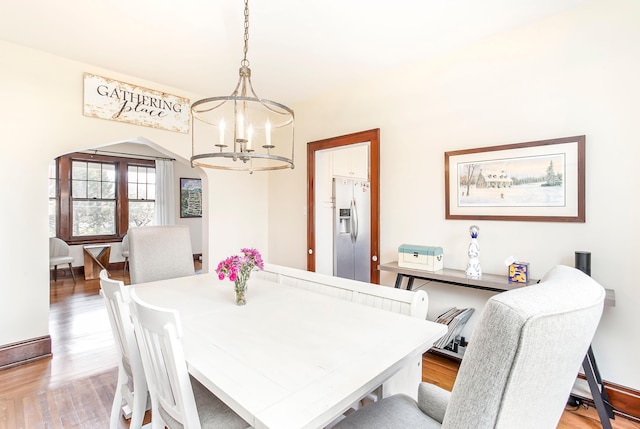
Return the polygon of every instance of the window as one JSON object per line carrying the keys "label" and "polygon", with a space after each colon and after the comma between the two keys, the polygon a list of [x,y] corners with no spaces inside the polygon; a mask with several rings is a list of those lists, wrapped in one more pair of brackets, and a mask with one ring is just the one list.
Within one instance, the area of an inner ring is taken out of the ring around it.
{"label": "window", "polygon": [[129,215],[128,227],[143,226],[147,225],[153,222],[155,201],[155,168],[132,165],[128,165],[128,185]]}
{"label": "window", "polygon": [[77,244],[97,242],[119,241],[131,226],[141,226],[150,224],[153,220],[155,201],[155,164],[154,160],[137,159],[79,153],[74,153],[58,158],[58,168],[53,170],[61,180],[53,179],[53,183],[58,183],[57,190],[52,191],[52,182],[50,178],[50,226],[53,221],[58,236],[68,242]]}
{"label": "window", "polygon": [[72,160],[72,184],[71,189],[72,211],[72,236],[79,237],[102,235],[116,235],[116,163],[91,162],[80,160]]}

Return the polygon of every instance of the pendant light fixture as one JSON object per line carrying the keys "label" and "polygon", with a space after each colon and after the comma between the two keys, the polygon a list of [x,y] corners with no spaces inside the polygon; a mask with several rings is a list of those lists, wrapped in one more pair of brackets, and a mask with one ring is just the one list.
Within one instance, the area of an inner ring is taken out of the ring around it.
{"label": "pendant light fixture", "polygon": [[194,102],[191,107],[192,125],[192,148],[191,165],[226,170],[249,171],[277,170],[294,167],[293,159],[294,139],[294,111],[282,104],[258,97],[253,88],[251,80],[251,72],[247,58],[249,34],[249,11],[248,0],[244,1],[244,56],[240,64],[239,79],[231,95],[206,98]]}

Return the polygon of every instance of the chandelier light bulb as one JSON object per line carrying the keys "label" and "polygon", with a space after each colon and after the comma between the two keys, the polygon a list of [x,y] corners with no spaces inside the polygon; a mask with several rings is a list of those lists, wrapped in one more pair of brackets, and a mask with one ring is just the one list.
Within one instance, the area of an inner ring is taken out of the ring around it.
{"label": "chandelier light bulb", "polygon": [[225,123],[223,118],[220,123],[219,130],[219,146],[224,147],[225,131]]}
{"label": "chandelier light bulb", "polygon": [[271,147],[271,124],[269,120],[267,120],[265,127],[265,138],[266,144],[265,146],[269,148]]}

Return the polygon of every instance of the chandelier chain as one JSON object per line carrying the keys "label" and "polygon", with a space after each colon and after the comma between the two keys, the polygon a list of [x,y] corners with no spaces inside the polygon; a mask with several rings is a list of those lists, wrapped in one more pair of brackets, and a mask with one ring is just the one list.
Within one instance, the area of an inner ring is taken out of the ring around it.
{"label": "chandelier chain", "polygon": [[[249,171],[271,171],[294,167],[294,112],[283,104],[258,97],[252,87],[248,57],[249,33],[249,0],[244,0],[244,54],[240,65],[238,81],[231,95],[204,98],[191,104],[192,132],[191,131],[192,148],[191,165],[222,170]],[[201,130],[206,137],[199,137]]]}
{"label": "chandelier chain", "polygon": [[248,48],[249,34],[249,11],[248,0],[245,0],[244,17],[244,57],[242,63],[244,65],[248,65],[249,63],[247,59]]}

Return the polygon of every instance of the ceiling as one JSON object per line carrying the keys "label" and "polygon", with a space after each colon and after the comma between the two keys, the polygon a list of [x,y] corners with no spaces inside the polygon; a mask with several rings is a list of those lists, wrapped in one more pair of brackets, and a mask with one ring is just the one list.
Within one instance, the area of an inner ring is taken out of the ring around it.
{"label": "ceiling", "polygon": [[[391,1],[351,0],[253,0],[250,5],[249,54],[254,88],[259,96],[287,104],[292,104],[386,70],[404,66],[579,5],[587,0],[395,0]],[[239,0],[19,0],[5,3],[0,18],[0,39],[30,47],[64,57],[206,96],[229,95],[234,88],[243,51],[243,2]]]}

